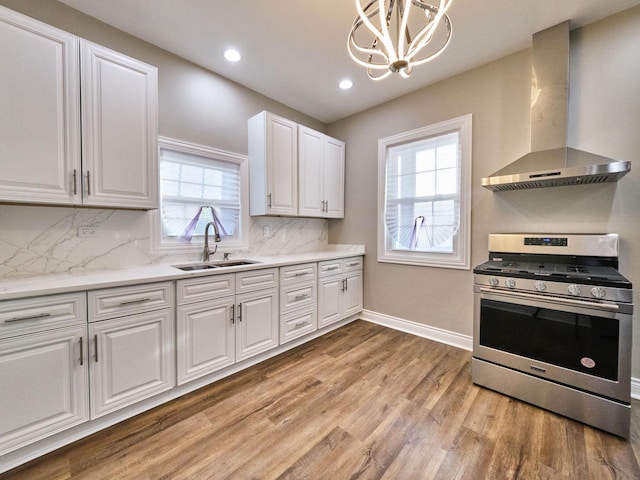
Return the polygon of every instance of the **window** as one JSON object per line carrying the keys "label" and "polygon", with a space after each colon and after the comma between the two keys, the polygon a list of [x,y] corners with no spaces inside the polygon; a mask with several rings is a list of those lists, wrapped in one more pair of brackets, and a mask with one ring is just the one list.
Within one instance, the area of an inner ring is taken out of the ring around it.
{"label": "window", "polygon": [[386,262],[469,269],[471,137],[471,114],[451,120],[379,140],[379,192],[378,261]]}
{"label": "window", "polygon": [[161,201],[156,229],[158,240],[155,247],[159,250],[189,251],[202,249],[202,239],[204,235],[204,228],[208,222],[215,221],[223,238],[219,245],[223,250],[247,248],[248,218],[245,212],[247,204],[247,157],[231,153],[160,137],[160,183]]}

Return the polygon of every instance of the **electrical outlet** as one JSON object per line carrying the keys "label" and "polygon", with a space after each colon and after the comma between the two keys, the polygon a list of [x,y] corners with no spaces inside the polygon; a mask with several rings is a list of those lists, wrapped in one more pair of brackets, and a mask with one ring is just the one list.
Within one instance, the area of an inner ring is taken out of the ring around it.
{"label": "electrical outlet", "polygon": [[263,236],[265,237],[269,237],[271,234],[271,230],[269,225],[263,227]]}
{"label": "electrical outlet", "polygon": [[81,227],[78,227],[78,237],[96,237],[98,234],[98,227],[83,226],[79,226]]}

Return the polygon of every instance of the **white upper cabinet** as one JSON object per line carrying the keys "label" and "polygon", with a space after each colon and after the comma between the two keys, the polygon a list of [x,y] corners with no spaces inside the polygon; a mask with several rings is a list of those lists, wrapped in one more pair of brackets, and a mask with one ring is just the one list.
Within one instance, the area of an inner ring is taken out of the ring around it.
{"label": "white upper cabinet", "polygon": [[322,133],[303,126],[299,126],[299,216],[311,217],[344,218],[344,184],[345,146],[344,142],[330,137]]}
{"label": "white upper cabinet", "polygon": [[0,202],[83,205],[143,209],[158,208],[157,131],[157,69],[0,6],[0,108],[5,113],[0,120]]}
{"label": "white upper cabinet", "polygon": [[294,216],[298,215],[298,136],[296,123],[265,111],[249,119],[248,124],[248,144],[250,179],[250,215],[273,215]]}
{"label": "white upper cabinet", "polygon": [[157,68],[81,39],[81,70],[83,153],[83,203],[87,205],[132,208],[157,208],[157,166]]}
{"label": "white upper cabinet", "polygon": [[80,129],[79,42],[77,37],[0,6],[0,112],[0,200],[13,202],[70,203],[80,203],[80,197],[74,194],[73,175],[80,172]]}

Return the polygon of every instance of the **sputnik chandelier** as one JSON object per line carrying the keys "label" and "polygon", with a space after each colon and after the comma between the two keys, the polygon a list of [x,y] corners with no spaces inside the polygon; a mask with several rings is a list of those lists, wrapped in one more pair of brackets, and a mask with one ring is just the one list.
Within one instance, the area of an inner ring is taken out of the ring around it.
{"label": "sputnik chandelier", "polygon": [[[363,8],[363,0],[355,0],[357,10],[359,15],[355,20],[348,37],[348,51],[355,62],[367,68],[368,76],[374,80],[381,80],[396,72],[405,78],[410,76],[415,66],[426,63],[441,54],[450,41],[452,32],[450,18],[445,14],[452,0],[430,0],[438,5],[432,5],[422,0],[364,0],[366,4]],[[444,29],[438,27],[442,25]]]}

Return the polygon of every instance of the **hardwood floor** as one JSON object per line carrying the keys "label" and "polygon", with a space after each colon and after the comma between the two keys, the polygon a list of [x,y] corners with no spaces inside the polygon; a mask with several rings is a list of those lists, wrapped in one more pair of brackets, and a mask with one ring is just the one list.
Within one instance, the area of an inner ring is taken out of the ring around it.
{"label": "hardwood floor", "polygon": [[77,442],[5,474],[0,479],[130,479],[143,480],[172,479],[464,479],[639,479],[638,456],[640,452],[640,402],[632,401],[632,440],[625,440],[477,386],[470,381],[471,353],[359,320],[289,352]]}

